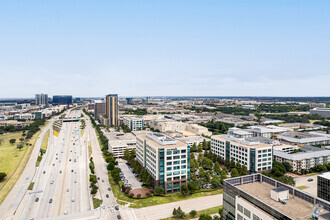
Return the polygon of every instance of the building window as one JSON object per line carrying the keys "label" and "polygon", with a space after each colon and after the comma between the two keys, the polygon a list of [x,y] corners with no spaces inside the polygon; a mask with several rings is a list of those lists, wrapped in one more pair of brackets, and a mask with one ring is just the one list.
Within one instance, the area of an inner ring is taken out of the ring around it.
{"label": "building window", "polygon": [[186,153],[186,150],[181,150],[181,153]]}
{"label": "building window", "polygon": [[167,178],[167,181],[172,181],[172,178]]}
{"label": "building window", "polygon": [[244,208],[244,215],[245,215],[250,218],[251,217],[251,213],[248,209]]}
{"label": "building window", "polygon": [[186,160],[182,160],[181,163],[186,163]]}
{"label": "building window", "polygon": [[243,212],[243,205],[242,207],[239,203],[238,205],[237,203],[238,209],[242,214]]}
{"label": "building window", "polygon": [[260,220],[260,218],[254,214],[253,215],[253,220]]}
{"label": "building window", "polygon": [[167,176],[171,176],[172,174],[172,172],[167,172]]}
{"label": "building window", "polygon": [[172,153],[172,151],[167,151],[167,155],[171,155]]}
{"label": "building window", "polygon": [[172,165],[172,162],[167,162],[167,165]]}
{"label": "building window", "polygon": [[172,157],[167,157],[167,160],[172,160]]}
{"label": "building window", "polygon": [[175,160],[176,159],[180,159],[180,156],[174,156],[173,159]]}

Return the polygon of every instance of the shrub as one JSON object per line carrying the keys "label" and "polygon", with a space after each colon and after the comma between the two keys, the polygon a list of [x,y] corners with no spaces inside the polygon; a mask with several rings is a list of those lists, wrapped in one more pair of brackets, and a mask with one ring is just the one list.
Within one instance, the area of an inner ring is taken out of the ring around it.
{"label": "shrub", "polygon": [[134,193],[132,193],[128,194],[132,197],[134,197]]}
{"label": "shrub", "polygon": [[195,217],[197,215],[197,211],[196,210],[192,210],[189,214],[191,217]]}

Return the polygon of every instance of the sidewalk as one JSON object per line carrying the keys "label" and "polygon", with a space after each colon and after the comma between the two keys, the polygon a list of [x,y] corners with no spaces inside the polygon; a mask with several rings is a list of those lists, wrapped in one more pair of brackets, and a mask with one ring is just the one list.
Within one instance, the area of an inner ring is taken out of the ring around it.
{"label": "sidewalk", "polygon": [[222,205],[223,199],[223,194],[218,194],[220,195],[215,195],[186,200],[170,203],[159,205],[142,208],[138,209],[134,209],[135,214],[137,219],[140,220],[154,220],[171,217],[172,216],[172,212],[174,208],[178,208],[180,206],[182,210],[186,213],[188,213],[192,210],[200,211],[201,210],[208,209],[213,207]]}

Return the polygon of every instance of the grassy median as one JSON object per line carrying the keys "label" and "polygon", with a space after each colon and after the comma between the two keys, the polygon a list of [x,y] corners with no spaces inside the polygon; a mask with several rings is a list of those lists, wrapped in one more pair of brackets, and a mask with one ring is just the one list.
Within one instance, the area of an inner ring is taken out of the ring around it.
{"label": "grassy median", "polygon": [[[28,145],[24,143],[24,147],[21,150],[17,149],[17,143],[22,136],[22,132],[8,133],[10,134],[0,135],[0,139],[4,140],[0,148],[0,172],[6,172],[7,176],[0,184],[0,204],[1,204],[10,191],[17,181],[22,173],[29,159],[37,139],[41,132],[41,130],[34,134],[32,138],[27,140]],[[12,146],[9,142],[10,139],[16,139],[16,143]],[[50,122],[46,122],[44,126],[40,127],[40,129],[44,128]],[[29,177],[32,178],[32,176]]]}

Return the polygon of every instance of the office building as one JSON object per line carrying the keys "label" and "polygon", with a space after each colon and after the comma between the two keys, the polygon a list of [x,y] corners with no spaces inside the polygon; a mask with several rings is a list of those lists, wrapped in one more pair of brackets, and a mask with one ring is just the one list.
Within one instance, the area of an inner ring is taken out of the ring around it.
{"label": "office building", "polygon": [[125,133],[127,134],[121,133],[112,133],[106,132],[105,135],[108,138],[109,152],[113,153],[113,154],[115,158],[122,158],[124,155],[125,150],[128,149],[131,151],[132,149],[136,149],[136,137],[134,134],[130,133]]}
{"label": "office building", "polygon": [[317,195],[318,197],[323,199],[329,202],[330,202],[330,172],[327,172],[317,176]]}
{"label": "office building", "polygon": [[60,105],[72,105],[72,96],[66,95],[60,96],[62,95],[55,95],[57,96],[53,96],[53,104]]}
{"label": "office building", "polygon": [[35,104],[37,105],[48,106],[48,95],[46,94],[40,93],[42,94],[36,94],[35,97]]}
{"label": "office building", "polygon": [[137,135],[136,156],[137,161],[145,168],[152,177],[154,181],[156,186],[161,186],[165,189],[165,193],[168,193],[180,191],[182,184],[187,184],[190,178],[190,146],[182,142],[169,137],[163,134],[159,133],[154,133],[150,132],[145,134]]}
{"label": "office building", "polygon": [[212,135],[211,138],[211,151],[219,156],[223,159],[226,160],[226,159],[233,160],[237,163],[238,161],[241,165],[245,165],[251,173],[259,172],[272,169],[272,145],[263,143],[258,141],[251,141],[247,139],[242,139],[236,138],[232,136],[226,135]]}
{"label": "office building", "polygon": [[297,148],[302,152],[292,153],[276,150],[274,148],[273,152],[274,160],[280,162],[287,162],[291,165],[293,170],[295,170],[299,172],[304,169],[309,169],[320,164],[326,164],[330,162],[330,150],[320,148],[311,146],[304,145],[306,146],[304,146]]}
{"label": "office building", "polygon": [[116,94],[110,94],[106,96],[106,113],[107,125],[112,126],[117,126],[119,125],[118,118],[118,95]]}
{"label": "office building", "polygon": [[144,122],[143,118],[139,117],[131,116],[124,116],[122,119],[122,123],[126,125],[126,126],[130,128],[131,131],[135,131],[142,130],[144,127]]}
{"label": "office building", "polygon": [[310,114],[316,114],[321,115],[325,117],[330,117],[330,108],[315,108],[310,110]]}
{"label": "office building", "polygon": [[106,114],[106,103],[104,102],[96,102],[95,104],[94,111],[94,115],[96,120],[99,120],[100,118],[100,116],[102,116]]}
{"label": "office building", "polygon": [[283,143],[288,144],[301,146],[306,145],[330,145],[330,137],[321,133],[311,132],[310,133],[304,132],[286,132],[277,136],[277,139]]}
{"label": "office building", "polygon": [[301,220],[306,219],[313,219],[312,214],[316,220],[317,219],[321,220],[330,219],[330,203],[320,198],[315,197],[296,188],[282,183],[259,173],[224,180],[223,195],[223,215],[225,220],[241,220],[245,219],[252,220],[270,220],[277,219],[286,220],[297,219]]}

